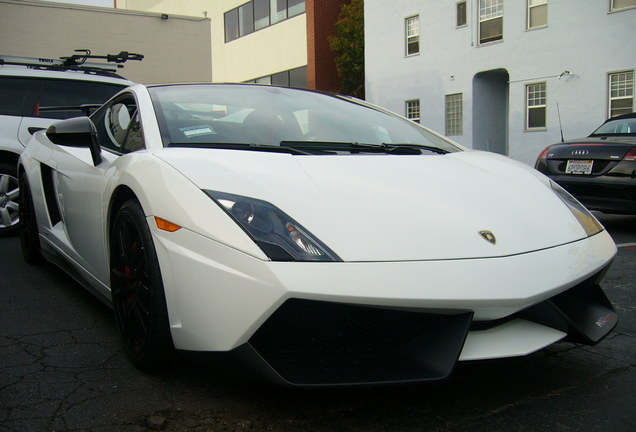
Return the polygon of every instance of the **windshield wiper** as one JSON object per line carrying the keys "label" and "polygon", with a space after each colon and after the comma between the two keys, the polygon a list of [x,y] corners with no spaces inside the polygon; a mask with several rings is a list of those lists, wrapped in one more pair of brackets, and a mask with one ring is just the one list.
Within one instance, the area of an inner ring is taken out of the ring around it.
{"label": "windshield wiper", "polygon": [[211,149],[226,149],[233,150],[256,151],[282,153],[287,153],[297,155],[311,155],[312,153],[296,148],[280,145],[271,145],[252,143],[206,143],[194,142],[190,143],[184,142],[171,142],[166,147],[202,148]]}
{"label": "windshield wiper", "polygon": [[400,153],[400,151],[409,151],[421,150],[428,151],[439,154],[445,154],[450,153],[450,151],[436,146],[431,145],[417,144],[405,144],[387,143],[383,143],[382,146],[386,146],[386,148],[391,148],[396,153]]}
{"label": "windshield wiper", "polygon": [[419,144],[392,144],[387,143],[377,144],[373,144],[354,142],[339,142],[317,141],[280,141],[281,146],[285,146],[290,148],[312,152],[322,152],[345,151],[353,153],[363,152],[392,154],[415,155],[422,154],[422,150],[429,151],[440,154],[446,154],[450,151],[438,147]]}

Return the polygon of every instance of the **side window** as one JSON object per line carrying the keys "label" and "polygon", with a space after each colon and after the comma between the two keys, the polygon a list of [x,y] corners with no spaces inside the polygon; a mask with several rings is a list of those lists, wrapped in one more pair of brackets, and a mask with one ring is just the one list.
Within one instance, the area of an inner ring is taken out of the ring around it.
{"label": "side window", "polygon": [[134,114],[136,110],[136,106],[122,102],[120,103],[115,103],[108,108],[105,120],[105,129],[109,139],[115,147],[120,149],[124,142],[131,122],[131,118]]}
{"label": "side window", "polygon": [[122,146],[122,151],[125,153],[131,152],[145,148],[145,142],[143,136],[143,134],[138,112],[136,112],[128,128],[128,132],[124,142]]}
{"label": "side window", "polygon": [[101,146],[106,149],[109,149],[118,153],[126,153],[145,148],[145,144],[140,121],[137,112],[137,106],[136,102],[132,96],[129,95],[124,97],[118,98],[113,101],[96,112],[91,118],[96,126]]}
{"label": "side window", "polygon": [[40,89],[42,82],[39,80],[35,80],[26,78],[10,77],[0,77],[0,105],[0,115],[23,116],[32,116],[35,108],[35,95]]}
{"label": "side window", "polygon": [[[63,119],[83,115],[79,107],[83,104],[102,104],[124,87],[120,85],[89,81],[82,81],[58,79],[47,79],[43,81],[43,87],[37,98],[36,105],[40,112],[35,114],[43,117],[50,118]],[[66,107],[69,109],[63,109],[49,110],[48,107]]]}

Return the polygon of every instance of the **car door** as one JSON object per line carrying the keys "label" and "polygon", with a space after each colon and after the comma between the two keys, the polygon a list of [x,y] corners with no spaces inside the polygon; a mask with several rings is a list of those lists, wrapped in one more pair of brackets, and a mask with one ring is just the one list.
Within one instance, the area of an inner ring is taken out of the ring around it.
{"label": "car door", "polygon": [[133,96],[128,94],[117,98],[101,108],[91,117],[96,127],[102,151],[102,162],[95,166],[88,148],[62,147],[53,156],[56,173],[56,190],[63,230],[59,234],[69,256],[85,270],[104,284],[109,280],[107,241],[107,227],[105,221],[109,200],[110,185],[116,172],[116,164],[119,158],[130,152],[145,148],[141,127],[137,114],[137,105]]}

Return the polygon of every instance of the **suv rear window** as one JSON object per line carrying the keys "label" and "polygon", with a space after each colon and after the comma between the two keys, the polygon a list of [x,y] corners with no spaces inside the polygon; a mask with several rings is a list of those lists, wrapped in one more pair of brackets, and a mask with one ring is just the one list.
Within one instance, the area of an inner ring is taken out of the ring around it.
{"label": "suv rear window", "polygon": [[78,107],[83,104],[102,104],[116,93],[125,87],[119,84],[103,83],[91,81],[82,81],[54,79],[9,77],[0,77],[0,94],[4,94],[0,101],[0,115],[7,115],[63,119],[83,115],[80,109],[48,111],[40,109],[46,107]]}

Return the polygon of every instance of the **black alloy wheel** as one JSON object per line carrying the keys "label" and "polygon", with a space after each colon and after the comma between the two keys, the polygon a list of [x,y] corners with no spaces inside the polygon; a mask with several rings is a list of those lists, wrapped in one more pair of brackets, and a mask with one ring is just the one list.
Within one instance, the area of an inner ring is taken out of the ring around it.
{"label": "black alloy wheel", "polygon": [[19,220],[19,191],[17,175],[17,170],[15,165],[7,162],[0,162],[0,236],[10,236],[16,234],[18,230]]}
{"label": "black alloy wheel", "polygon": [[115,323],[128,357],[135,366],[142,368],[150,368],[166,364],[173,360],[174,348],[170,332],[166,301],[158,262],[150,231],[140,204],[134,200],[129,200],[117,211],[111,230],[110,245],[111,291],[113,304]]}
{"label": "black alloy wheel", "polygon": [[19,231],[21,242],[21,248],[23,257],[26,262],[30,264],[39,264],[43,262],[43,258],[41,254],[41,250],[36,216],[30,189],[25,172],[19,177],[19,185],[21,192],[20,196],[19,215],[21,222],[19,225]]}

